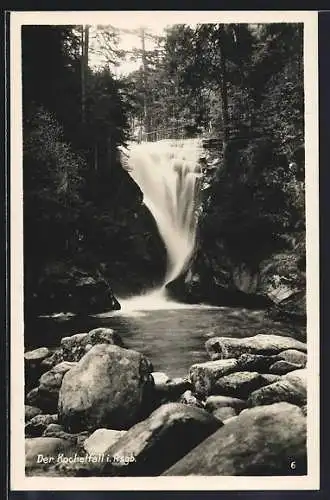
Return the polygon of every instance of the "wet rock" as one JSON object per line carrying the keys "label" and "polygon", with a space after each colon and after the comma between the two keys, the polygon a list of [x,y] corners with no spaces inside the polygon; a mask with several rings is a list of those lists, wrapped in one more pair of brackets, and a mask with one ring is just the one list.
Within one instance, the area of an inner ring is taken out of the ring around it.
{"label": "wet rock", "polygon": [[25,461],[26,475],[31,476],[45,474],[52,465],[56,462],[58,455],[62,453],[64,454],[68,453],[72,445],[69,441],[63,439],[48,437],[37,437],[33,438],[25,439]]}
{"label": "wet rock", "polygon": [[190,405],[198,407],[203,408],[203,406],[202,402],[198,399],[196,397],[190,390],[186,390],[182,395],[179,400],[179,403],[184,403],[182,404]]}
{"label": "wet rock", "polygon": [[270,373],[281,375],[283,375],[295,370],[303,368],[303,366],[301,365],[295,364],[284,360],[280,360],[271,365],[269,369]]}
{"label": "wet rock", "polygon": [[266,356],[275,355],[282,351],[290,349],[295,349],[302,352],[307,352],[307,345],[304,343],[289,337],[284,337],[279,335],[267,334],[259,334],[254,336],[242,338],[216,337],[208,339],[205,344],[205,347],[212,360],[219,359],[239,358],[243,354],[247,353],[252,354],[261,354]]}
{"label": "wet rock", "polygon": [[146,358],[136,351],[125,349],[118,346],[105,344],[97,344],[64,376],[59,395],[59,412],[60,422],[68,432],[78,432],[82,430],[93,430],[103,427],[111,428],[117,430],[126,430],[144,417],[153,385],[151,364]]}
{"label": "wet rock", "polygon": [[192,365],[189,371],[189,377],[193,386],[193,390],[199,397],[205,397],[212,393],[214,385],[217,379],[222,376],[233,372],[236,368],[237,364],[237,360],[233,359],[227,359],[223,360],[211,361]]}
{"label": "wet rock", "polygon": [[237,415],[234,409],[234,408],[227,406],[229,407],[222,407],[217,409],[212,412],[213,416],[219,420],[224,423],[229,419]]}
{"label": "wet rock", "polygon": [[214,394],[218,394],[225,395],[240,399],[247,399],[252,392],[259,388],[265,383],[259,373],[255,372],[238,372],[219,378],[215,383],[213,388]]}
{"label": "wet rock", "polygon": [[53,424],[57,423],[58,419],[57,414],[48,414],[42,415],[39,414],[31,419],[25,426],[25,432],[26,436],[31,437],[36,437],[41,436],[49,424]]}
{"label": "wet rock", "polygon": [[51,353],[47,347],[42,347],[37,349],[30,351],[24,353],[25,382],[25,386],[27,391],[31,389],[36,385],[38,380],[42,374],[45,370],[42,364],[43,361],[49,357]]}
{"label": "wet rock", "polygon": [[119,439],[124,436],[127,431],[123,431],[113,430],[103,428],[95,430],[84,442],[83,447],[87,453],[93,455],[102,454]]}
{"label": "wet rock", "polygon": [[277,402],[287,402],[299,406],[306,404],[307,398],[306,388],[293,385],[289,380],[285,380],[283,376],[281,380],[263,387],[251,393],[251,394],[248,400],[248,406],[253,406],[270,405]]}
{"label": "wet rock", "polygon": [[[240,476],[303,475],[307,473],[306,438],[306,420],[299,408],[286,402],[255,408],[245,411],[202,442],[163,474],[167,476],[187,476],[191,475],[214,476]],[[289,467],[294,458],[297,467],[293,470]]]}
{"label": "wet rock", "polygon": [[41,376],[38,389],[36,396],[37,397],[38,405],[44,410],[50,412],[56,412],[57,410],[59,390],[61,386],[64,375],[76,365],[76,363],[69,362],[63,361]]}
{"label": "wet rock", "polygon": [[117,462],[103,464],[102,475],[117,476],[152,476],[160,474],[208,436],[216,431],[222,424],[210,414],[202,409],[178,403],[168,403],[155,410],[148,418],[132,427],[127,433],[105,452],[112,457],[125,457],[132,460],[126,464]]}
{"label": "wet rock", "polygon": [[234,408],[236,412],[239,412],[245,408],[246,408],[247,404],[244,400],[227,396],[217,395],[211,395],[206,399],[205,406],[205,410],[212,412],[220,408],[226,407],[230,407]]}
{"label": "wet rock", "polygon": [[25,422],[27,422],[36,416],[42,414],[42,410],[39,408],[34,406],[26,405],[25,406]]}
{"label": "wet rock", "polygon": [[240,356],[237,361],[237,367],[238,371],[249,371],[262,373],[263,372],[268,372],[270,366],[280,359],[279,357],[275,356],[268,356],[256,354],[251,354],[247,353]]}
{"label": "wet rock", "polygon": [[279,353],[278,357],[288,362],[293,363],[300,365],[304,368],[305,368],[307,361],[307,354],[304,353],[300,351],[293,349],[289,349]]}

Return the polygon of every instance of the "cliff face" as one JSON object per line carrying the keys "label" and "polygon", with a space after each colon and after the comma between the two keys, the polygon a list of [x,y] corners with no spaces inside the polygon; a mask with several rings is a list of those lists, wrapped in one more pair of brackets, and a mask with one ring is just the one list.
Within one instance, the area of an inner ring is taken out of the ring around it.
{"label": "cliff face", "polygon": [[243,140],[230,143],[224,155],[220,155],[217,141],[208,142],[203,160],[204,174],[202,205],[200,211],[198,244],[192,264],[186,275],[169,286],[172,293],[192,302],[201,301],[219,305],[240,305],[248,307],[271,307],[274,312],[286,314],[286,304],[291,300],[289,316],[293,318],[292,302],[297,296],[297,316],[303,322],[305,314],[302,297],[305,293],[305,246],[303,149],[299,148],[290,156],[279,152],[278,145],[264,137],[256,140]]}
{"label": "cliff face", "polygon": [[52,254],[46,259],[38,259],[36,254],[31,266],[31,258],[25,265],[24,279],[25,283],[25,310],[28,315],[56,312],[72,312],[85,314],[120,308],[116,298],[140,293],[161,283],[165,272],[166,253],[153,218],[149,211],[143,204],[143,196],[138,186],[118,162],[111,171],[111,179],[105,179],[104,188],[105,193],[96,191],[103,200],[108,192],[108,202],[96,213],[91,202],[81,213],[80,223],[88,228],[83,239],[79,240],[79,226],[74,241],[69,241],[70,251],[57,256]]}

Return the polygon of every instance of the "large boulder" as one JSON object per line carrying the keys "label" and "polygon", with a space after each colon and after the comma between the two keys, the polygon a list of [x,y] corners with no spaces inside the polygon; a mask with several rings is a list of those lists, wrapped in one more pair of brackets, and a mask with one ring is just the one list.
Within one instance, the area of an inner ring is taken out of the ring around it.
{"label": "large boulder", "polygon": [[289,350],[282,351],[278,356],[279,358],[288,362],[293,363],[300,365],[302,365],[304,369],[305,368],[307,363],[307,354],[304,353],[295,349],[287,349]]}
{"label": "large boulder", "polygon": [[218,379],[215,383],[213,388],[214,394],[220,394],[226,396],[230,396],[234,398],[243,399],[247,399],[252,392],[259,388],[268,383],[259,373],[255,372],[237,372],[225,376]]}
{"label": "large boulder", "polygon": [[305,369],[301,369],[292,371],[283,376],[283,379],[288,381],[299,390],[303,391],[307,391],[307,377],[308,375],[306,367]]}
{"label": "large boulder", "polygon": [[128,431],[121,431],[102,428],[93,432],[83,443],[83,447],[88,454],[93,455],[104,454],[108,448],[109,448],[124,435]]}
{"label": "large boulder", "polygon": [[289,337],[284,337],[280,335],[268,334],[259,334],[254,336],[242,338],[220,337],[216,337],[208,339],[205,344],[205,347],[212,360],[219,359],[239,358],[243,354],[247,353],[252,354],[260,354],[268,356],[277,354],[282,351],[290,349],[295,349],[302,352],[307,352],[307,345],[304,343]]}
{"label": "large boulder", "polygon": [[296,370],[303,368],[303,365],[298,364],[294,363],[284,360],[279,360],[269,367],[269,372],[273,374],[283,375],[293,371]]}
{"label": "large boulder", "polygon": [[82,333],[67,337],[62,338],[61,344],[63,360],[68,361],[78,361],[90,350],[93,345],[100,344],[106,344],[117,345],[123,348],[123,343],[121,338],[113,329],[107,328],[98,328],[92,330],[88,333]]}
{"label": "large boulder", "polygon": [[60,347],[55,350],[50,356],[42,361],[42,366],[49,370],[56,365],[63,361],[76,362],[80,360],[91,348],[93,345],[100,344],[106,344],[117,345],[124,348],[124,345],[122,339],[112,328],[100,328],[94,329],[87,333],[78,333],[68,337],[62,337]]}
{"label": "large boulder", "polygon": [[201,397],[206,397],[212,393],[216,380],[225,375],[231,373],[236,370],[237,362],[235,359],[224,359],[226,360],[209,361],[204,363],[200,363],[192,365],[189,371],[189,377],[192,384],[194,392]]}
{"label": "large boulder", "polygon": [[128,432],[106,451],[107,456],[114,457],[111,461],[103,464],[102,475],[121,476],[152,476],[160,474],[203,440],[218,429],[223,424],[203,409],[178,403],[168,403],[155,410],[148,418],[132,427]]}
{"label": "large boulder", "polygon": [[282,377],[282,379],[272,384],[263,387],[251,393],[251,394],[248,400],[248,405],[252,406],[269,405],[278,402],[287,402],[295,405],[302,406],[307,403],[307,395],[306,388],[301,385],[292,383],[289,380]]}
{"label": "large boulder", "polygon": [[[300,408],[287,403],[280,403],[246,410],[202,442],[163,474],[167,476],[186,476],[191,475],[214,476],[248,476],[283,475],[292,476],[292,474],[303,475],[307,473],[306,438],[306,420]],[[291,467],[293,460],[295,468]]]}
{"label": "large boulder", "polygon": [[148,410],[148,401],[153,389],[153,381],[151,376],[152,368],[151,363],[142,355],[135,351],[122,348],[118,346],[106,344],[97,344],[91,348],[87,354],[64,377],[60,391],[58,409],[60,421],[68,432],[78,432],[86,429],[93,430],[103,427],[119,430],[127,429],[143,418]]}
{"label": "large boulder", "polygon": [[278,356],[268,356],[257,354],[244,353],[240,356],[237,361],[237,367],[238,371],[249,371],[263,373],[267,373],[270,366],[280,359]]}
{"label": "large boulder", "polygon": [[29,300],[30,309],[37,313],[60,312],[68,312],[81,314],[101,312],[120,309],[120,305],[107,281],[99,270],[89,270],[77,267],[71,262],[53,262],[40,269],[40,275],[36,284],[35,277],[30,283],[27,288],[27,293]]}

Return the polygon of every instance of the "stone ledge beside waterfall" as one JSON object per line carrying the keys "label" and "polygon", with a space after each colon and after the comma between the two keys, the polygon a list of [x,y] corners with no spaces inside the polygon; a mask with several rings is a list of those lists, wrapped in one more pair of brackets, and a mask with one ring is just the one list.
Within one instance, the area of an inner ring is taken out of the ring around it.
{"label": "stone ledge beside waterfall", "polygon": [[[306,475],[307,344],[288,337],[261,334],[241,339],[222,337],[209,338],[205,346],[211,361],[193,364],[184,378],[172,378],[165,373],[153,371],[153,366],[145,356],[124,347],[120,338],[112,329],[100,328],[87,333],[78,334],[63,339],[55,354],[43,347],[25,354],[25,376],[27,393],[25,402],[26,472],[27,476],[55,476],[59,477],[102,476],[211,475]],[[294,472],[290,467],[293,457],[296,465]]]}

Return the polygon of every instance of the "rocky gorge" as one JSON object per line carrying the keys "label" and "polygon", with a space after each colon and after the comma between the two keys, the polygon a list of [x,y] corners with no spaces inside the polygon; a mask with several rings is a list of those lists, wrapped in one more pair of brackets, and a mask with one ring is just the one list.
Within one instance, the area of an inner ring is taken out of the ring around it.
{"label": "rocky gorge", "polygon": [[25,353],[25,379],[26,383],[25,414],[26,475],[76,477],[88,476],[231,475],[303,475],[307,473],[306,432],[307,396],[307,347],[305,343],[287,336],[258,334],[247,338],[211,337],[206,341],[205,348],[210,360],[192,365],[185,377],[171,378],[170,374],[153,371],[152,363],[143,355],[126,347],[118,334],[110,328],[100,328],[62,338],[60,345],[53,351],[43,347]]}

